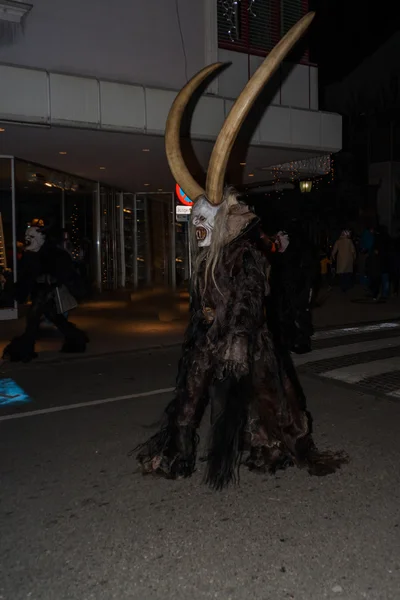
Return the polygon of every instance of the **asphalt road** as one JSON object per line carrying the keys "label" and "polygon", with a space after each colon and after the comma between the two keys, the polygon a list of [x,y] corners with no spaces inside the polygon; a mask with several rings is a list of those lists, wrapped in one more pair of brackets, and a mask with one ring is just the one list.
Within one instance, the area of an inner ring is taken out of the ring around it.
{"label": "asphalt road", "polygon": [[[400,599],[400,470],[400,403],[377,398],[315,378],[303,378],[315,422],[315,437],[319,446],[348,450],[352,462],[336,475],[318,480],[293,468],[275,477],[250,474],[243,469],[240,486],[215,494],[202,484],[202,464],[191,480],[173,482],[141,477],[128,453],[138,443],[150,435],[172,393],[139,394],[173,387],[179,348],[148,353],[112,355],[105,357],[16,367],[4,366],[2,376],[14,379],[33,400],[20,407],[12,405],[0,407],[0,598],[6,600],[168,600],[199,600],[213,598],[239,600],[322,600],[326,598],[396,600]],[[80,405],[98,400],[107,400],[104,404]],[[112,401],[128,395],[129,399]]]}

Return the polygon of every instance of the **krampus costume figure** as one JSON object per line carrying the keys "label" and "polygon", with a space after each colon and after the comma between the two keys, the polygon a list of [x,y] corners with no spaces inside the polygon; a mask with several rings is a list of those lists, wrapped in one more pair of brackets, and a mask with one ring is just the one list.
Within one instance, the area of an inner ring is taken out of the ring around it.
{"label": "krampus costume figure", "polygon": [[206,482],[217,490],[237,479],[239,466],[242,461],[252,470],[274,471],[292,464],[307,468],[310,473],[323,475],[334,472],[347,458],[341,453],[319,453],[311,437],[311,418],[306,409],[306,401],[288,352],[280,348],[279,338],[268,326],[274,315],[266,315],[265,300],[268,291],[266,258],[256,246],[259,240],[258,219],[249,207],[239,202],[234,189],[224,187],[224,176],[230,152],[238,132],[256,97],[289,50],[307,28],[313,17],[310,13],[292,29],[271,53],[249,82],[229,114],[214,147],[210,161],[205,192],[193,179],[185,165],[180,149],[179,136],[182,115],[194,91],[220,64],[212,65],[204,69],[188,83],[178,95],[171,109],[166,128],[166,150],[171,170],[176,180],[188,196],[196,199],[192,214],[193,237],[197,242],[197,250],[193,263],[191,317],[185,338],[177,380],[176,396],[166,409],[166,422],[162,429],[138,448],[138,459],[144,474],[155,474],[170,478],[191,476],[195,469],[198,436],[197,431],[207,405],[211,403],[211,439],[206,455],[207,467]]}
{"label": "krampus costume figure", "polygon": [[38,336],[41,321],[44,317],[55,325],[65,338],[62,348],[62,352],[84,352],[88,339],[84,332],[80,331],[76,326],[69,322],[63,313],[76,305],[73,296],[79,296],[81,286],[69,254],[58,246],[50,231],[40,226],[34,224],[27,229],[25,236],[26,247],[20,262],[15,296],[18,302],[25,303],[30,296],[32,305],[28,309],[25,333],[12,340],[4,350],[3,358],[12,361],[28,362],[37,356],[35,352],[35,343]]}

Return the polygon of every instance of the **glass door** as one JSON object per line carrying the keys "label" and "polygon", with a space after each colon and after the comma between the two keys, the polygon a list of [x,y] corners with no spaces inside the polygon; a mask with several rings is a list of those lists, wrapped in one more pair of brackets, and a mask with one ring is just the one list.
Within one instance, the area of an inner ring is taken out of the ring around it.
{"label": "glass door", "polygon": [[125,279],[127,287],[133,289],[146,286],[157,287],[170,287],[174,288],[176,284],[175,249],[174,196],[169,193],[148,194],[142,193],[136,194],[124,193],[123,198],[123,233],[125,256]]}
{"label": "glass door", "polygon": [[191,274],[190,255],[189,232],[189,220],[182,221],[177,221],[175,225],[176,245],[176,283],[178,288],[185,286],[187,287]]}
{"label": "glass door", "polygon": [[13,290],[17,275],[16,229],[15,204],[14,159],[11,157],[0,156],[0,320],[8,320],[18,318],[18,312],[17,305],[13,298]]}
{"label": "glass door", "polygon": [[101,267],[102,289],[107,290],[115,290],[124,286],[125,282],[124,234],[124,222],[122,216],[123,207],[121,194],[110,188],[100,187],[100,211],[101,233]]}
{"label": "glass door", "polygon": [[174,289],[176,285],[175,227],[175,216],[174,195],[170,193],[147,194],[141,193],[135,196],[134,210],[136,234],[137,285],[145,284],[155,287],[170,287]]}
{"label": "glass door", "polygon": [[137,228],[136,205],[134,194],[128,193],[123,193],[123,225],[124,241],[125,263],[125,284],[128,289],[136,289],[137,287],[138,274],[137,255]]}

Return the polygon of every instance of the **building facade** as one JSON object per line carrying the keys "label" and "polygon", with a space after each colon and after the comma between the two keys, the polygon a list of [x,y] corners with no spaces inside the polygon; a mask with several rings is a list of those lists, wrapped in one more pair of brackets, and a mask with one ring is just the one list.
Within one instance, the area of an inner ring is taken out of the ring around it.
{"label": "building facade", "polygon": [[[42,165],[28,171],[39,175],[35,183],[29,180],[25,187],[39,186],[46,197],[49,190],[59,193],[58,206],[54,202],[53,219],[58,218],[67,229],[70,224],[65,211],[70,193],[85,195],[85,205],[77,201],[80,224],[87,213],[87,197],[91,196],[91,237],[85,233],[85,244],[91,247],[90,271],[98,288],[137,287],[141,285],[175,285],[188,277],[187,225],[182,214],[177,221],[175,187],[165,157],[163,139],[168,112],[178,90],[204,65],[218,61],[232,63],[209,86],[196,104],[187,130],[192,143],[186,148],[187,162],[202,181],[214,141],[234,101],[265,56],[286,31],[309,9],[305,0],[178,0],[169,3],[164,0],[121,0],[116,4],[105,0],[31,0],[32,5],[16,0],[0,0],[0,155],[11,161],[8,192],[1,191],[1,214],[11,214],[12,239],[7,242],[16,252],[22,194],[18,191],[18,164]],[[313,176],[316,159],[324,166],[328,155],[341,149],[341,116],[318,111],[318,68],[309,62],[306,41],[281,68],[245,126],[246,139],[236,149],[230,165],[230,181],[240,187],[269,184],[293,178],[294,164],[303,165],[297,176]],[[31,201],[31,218],[38,217],[37,209]],[[71,193],[70,182],[79,187]],[[307,174],[307,160],[312,166]]]}
{"label": "building facade", "polygon": [[400,76],[397,57],[400,50],[400,34],[396,33],[373,54],[363,61],[356,69],[340,82],[333,84],[327,88],[325,95],[325,104],[330,110],[334,110],[346,117],[345,138],[345,149],[352,153],[357,163],[358,170],[362,175],[364,184],[369,186],[369,192],[363,200],[368,203],[369,211],[374,213],[376,221],[387,228],[392,235],[398,235],[400,228],[400,120],[398,115],[400,100]]}

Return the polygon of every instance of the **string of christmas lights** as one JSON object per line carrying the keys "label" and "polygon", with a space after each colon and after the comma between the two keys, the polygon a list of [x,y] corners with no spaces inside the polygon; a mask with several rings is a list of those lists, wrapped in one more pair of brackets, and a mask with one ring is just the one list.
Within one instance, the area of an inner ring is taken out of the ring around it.
{"label": "string of christmas lights", "polygon": [[226,21],[228,26],[228,34],[232,42],[236,41],[237,37],[236,15],[238,0],[218,0],[223,10],[223,17]]}
{"label": "string of christmas lights", "polygon": [[[238,34],[236,21],[238,8],[239,0],[218,0],[220,5],[223,10],[223,18],[225,19],[228,26],[228,34],[231,42],[237,41]],[[248,0],[248,5],[247,10],[252,17],[256,17],[257,15],[254,9],[256,0]]]}
{"label": "string of christmas lights", "polygon": [[[270,168],[272,172],[274,185],[278,185],[289,181],[293,183],[304,178],[312,181],[313,185],[313,189],[317,191],[319,188],[319,183],[323,181],[327,184],[332,184],[335,179],[335,169],[334,158],[330,155],[319,157],[277,165]],[[267,192],[266,195],[277,195],[281,197],[283,191],[279,189],[272,192]]]}
{"label": "string of christmas lights", "polygon": [[71,253],[73,260],[78,260],[80,255],[79,229],[78,222],[78,205],[74,203],[73,213],[72,211],[71,220],[72,229],[71,232],[71,246],[72,244]]}
{"label": "string of christmas lights", "polygon": [[256,0],[249,0],[249,4],[248,9],[247,9],[250,14],[252,17],[256,17],[257,16],[255,12],[254,11],[254,5]]}

